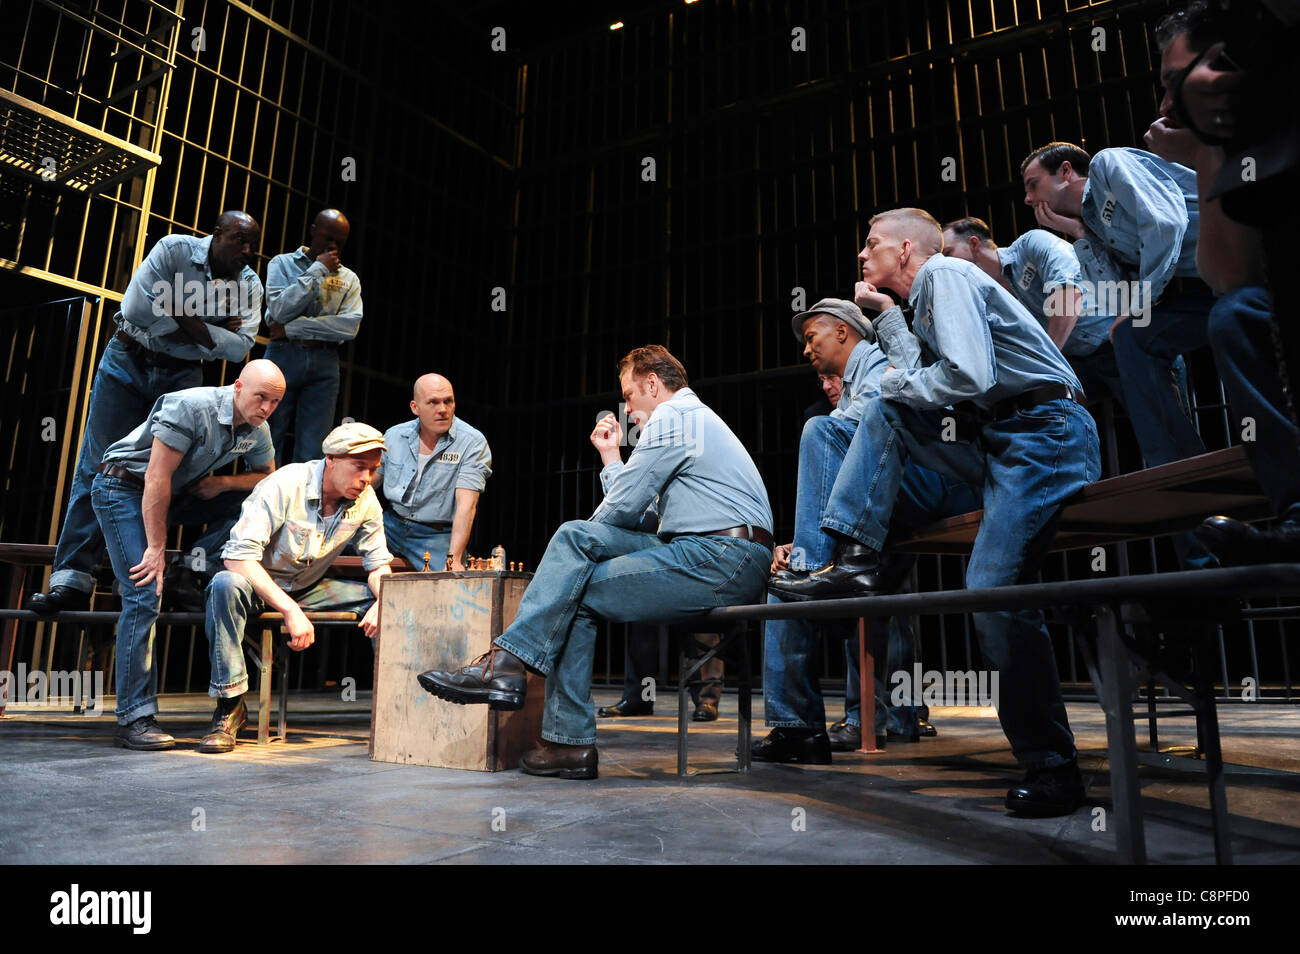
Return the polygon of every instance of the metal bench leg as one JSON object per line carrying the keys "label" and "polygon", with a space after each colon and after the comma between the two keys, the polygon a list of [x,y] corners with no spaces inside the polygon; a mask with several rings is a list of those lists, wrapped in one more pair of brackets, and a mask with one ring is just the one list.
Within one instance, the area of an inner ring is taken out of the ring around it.
{"label": "metal bench leg", "polygon": [[271,696],[271,682],[273,671],[273,649],[275,629],[268,625],[263,627],[262,637],[261,658],[262,662],[259,689],[258,733],[257,745],[269,745],[270,700]]}
{"label": "metal bench leg", "polygon": [[678,724],[677,755],[677,774],[684,777],[690,774],[687,767],[688,755],[688,707],[687,702],[688,694],[687,659],[684,646],[679,652]]}
{"label": "metal bench leg", "polygon": [[1122,624],[1114,607],[1102,604],[1096,610],[1097,640],[1097,672],[1100,677],[1099,694],[1106,720],[1114,821],[1117,848],[1122,862],[1130,864],[1146,864],[1146,857],[1140,787],[1137,775],[1137,754],[1132,706],[1135,685],[1129,655],[1121,640],[1119,628]]}
{"label": "metal bench leg", "polygon": [[749,772],[751,767],[752,715],[751,666],[746,624],[741,624],[732,631],[732,637],[741,640],[740,656],[741,666],[738,694],[738,770],[743,773]]}
{"label": "metal bench leg", "polygon": [[1223,768],[1223,762],[1213,681],[1207,677],[1203,664],[1206,655],[1203,643],[1198,652],[1194,690],[1198,702],[1195,706],[1198,744],[1204,754],[1208,788],[1212,814],[1216,864],[1232,865],[1229,817]]}

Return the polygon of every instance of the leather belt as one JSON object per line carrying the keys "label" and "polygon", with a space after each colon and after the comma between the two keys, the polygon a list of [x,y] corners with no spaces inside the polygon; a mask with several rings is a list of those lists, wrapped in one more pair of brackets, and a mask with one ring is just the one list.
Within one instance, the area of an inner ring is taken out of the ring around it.
{"label": "leather belt", "polygon": [[186,369],[201,364],[198,360],[181,359],[146,348],[119,328],[113,337],[125,347],[128,352],[141,361],[148,365],[175,370]]}
{"label": "leather belt", "polygon": [[286,337],[285,342],[306,349],[324,349],[336,351],[341,347],[342,342],[338,342],[304,339],[287,339]]}
{"label": "leather belt", "polygon": [[999,402],[987,411],[968,401],[958,403],[954,408],[982,422],[989,422],[1006,420],[1018,412],[1058,399],[1067,399],[1082,405],[1086,405],[1086,398],[1081,390],[1059,383],[1030,390]]}
{"label": "leather belt", "polygon": [[98,469],[98,472],[107,476],[111,476],[140,489],[145,487],[144,480],[137,475],[123,467],[110,463],[101,463]]}
{"label": "leather belt", "polygon": [[437,532],[448,532],[452,527],[452,522],[442,522],[426,523],[402,516],[394,510],[394,515],[404,522]]}
{"label": "leather belt", "polygon": [[732,537],[751,540],[771,550],[775,549],[772,535],[766,530],[760,527],[747,525],[741,525],[725,529],[695,533],[686,533],[672,534],[669,539],[674,539],[680,536],[691,535],[714,535]]}

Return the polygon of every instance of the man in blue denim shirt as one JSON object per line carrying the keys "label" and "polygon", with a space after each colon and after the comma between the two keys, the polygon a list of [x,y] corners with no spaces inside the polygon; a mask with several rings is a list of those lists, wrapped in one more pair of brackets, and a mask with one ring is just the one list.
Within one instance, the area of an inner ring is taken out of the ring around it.
{"label": "man in blue denim shirt", "polygon": [[95,571],[104,557],[104,541],[91,504],[91,484],[106,449],[143,420],[161,395],[202,384],[201,360],[240,362],[247,357],[260,323],[263,288],[250,263],[260,240],[260,226],[244,212],[223,212],[209,237],[170,235],[161,238],[134,273],[115,318],[118,330],[106,346],[92,385],[90,405],[48,592],[34,594],[27,608],[49,618],[64,609],[88,609]]}
{"label": "man in blue denim shirt", "polygon": [[430,569],[460,571],[476,512],[478,500],[492,471],[492,453],[484,435],[455,414],[455,394],[450,381],[438,374],[425,374],[415,381],[410,408],[416,419],[391,427],[384,435],[386,450],[374,487],[389,503],[384,515],[385,532],[391,551],[421,569],[425,553],[430,554]]}
{"label": "man in blue denim shirt", "polygon": [[334,208],[319,212],[310,228],[310,244],[274,257],[268,267],[266,311],[269,343],[264,357],[275,362],[285,374],[287,385],[285,400],[271,424],[277,459],[286,464],[285,441],[288,430],[294,430],[293,462],[318,459],[324,437],[332,429],[339,386],[339,348],[356,337],[364,313],[358,275],[340,263],[339,257],[348,240],[351,227],[345,215]]}
{"label": "man in blue denim shirt", "polygon": [[[841,536],[831,566],[785,588],[806,597],[836,597],[875,591],[881,580],[880,554],[889,537],[908,463],[915,463],[983,488],[984,513],[967,569],[966,586],[973,589],[1031,580],[1048,549],[1063,503],[1100,473],[1097,433],[1070,367],[1036,319],[1008,291],[971,263],[943,256],[940,226],[922,209],[898,209],[875,216],[861,256],[863,280],[854,296],[861,306],[881,312],[872,323],[892,366],[881,377],[881,398],[868,403],[823,516],[822,528]],[[1068,814],[1081,804],[1084,793],[1051,643],[1040,611],[974,613],[975,627],[986,662],[1000,672],[999,718],[1015,755],[1029,770],[1023,783],[1007,792],[1007,808],[1029,815]],[[883,289],[907,298],[914,317],[910,322]],[[959,416],[971,422],[964,434],[956,428]]]}
{"label": "man in blue denim shirt", "polygon": [[[132,750],[171,749],[175,740],[157,725],[157,676],[153,656],[153,630],[164,585],[167,524],[202,522],[210,524],[205,546],[215,557],[245,495],[275,466],[267,419],[284,393],[284,379],[274,364],[259,359],[249,363],[233,386],[188,389],[160,397],[148,419],[108,449],[92,485],[92,503],[106,542],[123,604],[116,637],[117,744]],[[239,458],[244,458],[250,471],[236,476],[205,476]]]}
{"label": "man in blue denim shirt", "polygon": [[[589,520],[565,522],[552,538],[510,626],[496,640],[494,649],[457,671],[427,671],[418,678],[428,692],[455,703],[483,703],[508,711],[523,707],[527,668],[547,677],[541,744],[520,761],[527,774],[580,779],[597,778],[598,768],[591,683],[598,620],[640,622],[685,620],[719,606],[751,601],[761,592],[772,556],[772,517],[764,484],[748,452],[723,421],[690,390],[684,368],[663,346],[651,345],[630,351],[619,363],[620,385],[628,413],[642,431],[625,465],[620,454],[621,429],[612,413],[598,422],[590,437],[604,464],[600,477],[606,495]],[[656,496],[660,518],[658,535],[635,529]]]}

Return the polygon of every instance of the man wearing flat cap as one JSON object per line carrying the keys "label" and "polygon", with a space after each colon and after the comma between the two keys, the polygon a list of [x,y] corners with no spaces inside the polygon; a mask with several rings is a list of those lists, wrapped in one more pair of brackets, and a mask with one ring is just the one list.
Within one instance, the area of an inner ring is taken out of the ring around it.
{"label": "man wearing flat cap", "polygon": [[[222,552],[225,570],[217,574],[207,589],[206,630],[210,645],[211,677],[209,694],[218,700],[211,731],[202,741],[199,751],[218,753],[233,750],[238,732],[248,719],[242,696],[249,686],[241,647],[246,619],[268,610],[283,613],[291,650],[302,651],[314,643],[314,629],[304,612],[349,611],[364,614],[359,624],[368,637],[376,635],[380,582],[393,559],[385,543],[382,509],[371,486],[385,446],[380,431],[356,421],[333,429],[323,441],[324,459],[287,465],[260,482],[249,496]],[[366,582],[323,578],[349,541],[354,543],[369,574]]]}

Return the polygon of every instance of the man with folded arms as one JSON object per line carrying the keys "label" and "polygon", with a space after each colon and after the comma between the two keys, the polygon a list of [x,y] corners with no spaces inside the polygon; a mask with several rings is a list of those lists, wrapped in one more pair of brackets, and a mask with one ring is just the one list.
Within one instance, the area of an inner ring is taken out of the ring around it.
{"label": "man with folded arms", "polygon": [[[822,517],[822,528],[839,538],[831,566],[774,590],[800,598],[828,598],[878,593],[881,561],[909,463],[915,463],[982,488],[984,513],[968,566],[966,584],[971,589],[1032,581],[1050,544],[1064,502],[1100,474],[1097,434],[1072,370],[1037,321],[1008,291],[971,263],[943,256],[940,226],[926,211],[904,208],[875,215],[861,259],[863,280],[854,295],[861,307],[881,312],[872,323],[892,366],[882,374],[879,398],[868,402]],[[1000,671],[999,719],[1016,756],[1029,770],[1023,783],[1007,792],[1008,809],[1043,816],[1070,813],[1082,803],[1084,792],[1050,639],[1039,611],[974,613],[980,647],[988,665]],[[914,317],[894,305],[885,288],[907,300]],[[851,486],[842,479],[846,473],[869,475]],[[955,427],[959,416],[969,422],[964,432]]]}
{"label": "man with folded arms", "polygon": [[103,560],[104,542],[91,502],[91,485],[107,448],[146,418],[161,395],[202,384],[201,361],[245,361],[260,323],[263,287],[251,264],[261,239],[260,226],[244,212],[226,211],[219,218],[210,236],[167,235],[160,239],[134,273],[114,320],[118,329],[105,348],[92,385],[88,415],[48,591],[32,595],[27,608],[46,618],[65,610],[87,610],[94,584],[93,574]]}
{"label": "man with folded arms", "polygon": [[[524,704],[527,669],[547,676],[541,744],[520,761],[525,774],[592,780],[598,776],[595,709],[590,692],[598,620],[640,622],[685,620],[719,606],[753,601],[761,592],[772,556],[772,518],[765,487],[749,454],[727,425],[690,390],[684,368],[663,346],[651,345],[633,350],[618,363],[619,381],[629,417],[644,427],[626,465],[620,455],[621,430],[613,414],[600,419],[590,437],[604,464],[600,477],[606,495],[589,520],[565,522],[553,536],[512,622],[490,651],[457,671],[430,670],[418,676],[421,685],[432,694],[459,704],[485,703],[496,709],[520,709]],[[657,534],[635,529],[656,496],[660,518]]]}
{"label": "man with folded arms", "polygon": [[[365,423],[353,422],[334,428],[323,441],[324,459],[287,465],[259,484],[248,497],[222,554],[226,569],[216,575],[207,590],[206,630],[210,646],[211,677],[209,694],[218,700],[211,727],[198,751],[217,754],[233,750],[237,734],[248,719],[243,697],[249,686],[242,647],[246,620],[267,610],[282,613],[291,649],[302,652],[314,643],[314,627],[304,612],[352,612],[364,615],[358,625],[372,639],[377,630],[379,583],[391,570],[392,557],[385,544],[382,511],[371,485],[384,447],[382,433]],[[323,578],[348,543],[354,543],[368,573],[366,582]]]}
{"label": "man with folded arms", "polygon": [[[209,531],[198,545],[213,553],[221,546],[245,495],[275,467],[267,419],[284,393],[284,379],[273,363],[257,359],[246,366],[237,381],[228,387],[192,388],[160,397],[148,419],[108,449],[91,489],[91,500],[105,539],[123,603],[116,638],[117,744],[132,750],[172,749],[175,740],[157,725],[157,677],[153,655],[153,630],[164,585],[167,524],[206,523]],[[234,476],[213,476],[208,473],[238,458],[244,458],[250,472]]]}

